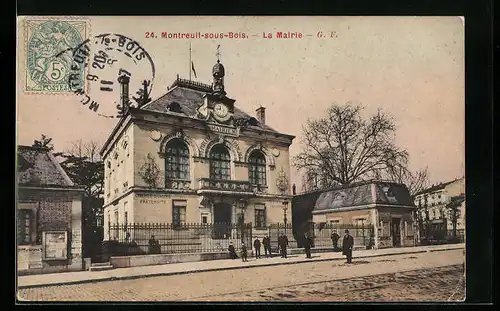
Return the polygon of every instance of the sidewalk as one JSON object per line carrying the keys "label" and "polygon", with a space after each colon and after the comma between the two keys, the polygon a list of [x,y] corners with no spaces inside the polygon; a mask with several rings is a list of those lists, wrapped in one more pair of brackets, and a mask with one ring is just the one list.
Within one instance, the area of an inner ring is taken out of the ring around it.
{"label": "sidewalk", "polygon": [[[345,260],[345,256],[340,252],[331,252],[329,253],[313,253],[313,259],[306,259],[304,255],[291,255],[286,259],[279,257],[256,259],[250,257],[249,262],[243,262],[239,259],[233,260],[229,259],[225,260],[219,260],[181,263],[135,267],[129,268],[119,268],[111,270],[99,271],[86,271],[46,274],[19,276],[17,279],[18,288],[23,288],[84,283],[115,280],[120,279],[131,279],[152,276],[162,276],[209,271],[225,270],[246,268],[300,263],[316,261]],[[458,244],[426,246],[355,251],[353,254],[353,259],[395,255],[459,249],[465,249],[465,243]]]}

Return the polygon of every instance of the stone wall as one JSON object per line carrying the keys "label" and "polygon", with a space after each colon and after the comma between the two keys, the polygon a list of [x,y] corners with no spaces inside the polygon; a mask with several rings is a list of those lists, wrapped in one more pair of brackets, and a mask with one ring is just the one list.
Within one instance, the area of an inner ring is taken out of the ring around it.
{"label": "stone wall", "polygon": [[[73,271],[82,269],[82,229],[81,225],[82,217],[82,207],[81,194],[74,191],[58,191],[25,189],[20,188],[18,202],[19,206],[28,203],[33,204],[37,209],[37,215],[36,228],[38,239],[34,245],[18,245],[18,270],[25,272],[29,271],[42,273],[47,272]],[[68,231],[68,259],[63,261],[42,261],[42,231],[63,230]]]}

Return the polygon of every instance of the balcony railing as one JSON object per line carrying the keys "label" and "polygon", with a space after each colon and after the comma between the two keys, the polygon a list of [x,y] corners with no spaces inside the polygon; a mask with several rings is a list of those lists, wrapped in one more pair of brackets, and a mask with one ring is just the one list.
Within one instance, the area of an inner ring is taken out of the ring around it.
{"label": "balcony railing", "polygon": [[216,180],[208,178],[199,178],[199,190],[214,190],[231,191],[246,192],[250,192],[248,193],[254,192],[254,187],[248,181],[230,180]]}
{"label": "balcony railing", "polygon": [[173,189],[186,190],[191,188],[191,182],[190,180],[180,179],[167,179],[165,183],[165,187],[168,189]]}

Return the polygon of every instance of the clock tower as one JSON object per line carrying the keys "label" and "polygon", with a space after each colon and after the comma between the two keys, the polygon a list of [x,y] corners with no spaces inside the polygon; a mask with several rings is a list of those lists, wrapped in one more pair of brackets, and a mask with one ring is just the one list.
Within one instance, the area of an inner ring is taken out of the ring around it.
{"label": "clock tower", "polygon": [[235,100],[228,98],[224,89],[224,83],[225,69],[218,57],[217,62],[213,67],[212,72],[213,77],[212,92],[205,95],[203,104],[198,109],[198,113],[208,121],[231,125],[233,120],[234,108],[234,104]]}

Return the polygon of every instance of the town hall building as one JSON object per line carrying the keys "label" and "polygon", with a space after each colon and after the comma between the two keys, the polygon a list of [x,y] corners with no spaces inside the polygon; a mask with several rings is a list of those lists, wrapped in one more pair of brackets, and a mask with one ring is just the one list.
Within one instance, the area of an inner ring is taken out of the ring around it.
{"label": "town hall building", "polygon": [[[138,107],[130,107],[115,127],[101,150],[105,165],[104,222],[104,240],[113,239],[108,230],[113,224],[144,223],[160,223],[177,224],[252,223],[252,234],[256,237],[263,237],[269,224],[282,222],[285,215],[291,223],[291,210],[284,209],[285,202],[291,201],[289,182],[290,171],[289,148],[295,136],[278,132],[268,125],[264,107],[257,107],[255,118],[239,109],[236,100],[227,96],[224,86],[225,69],[218,59],[212,70],[213,84],[206,84],[177,77],[165,94],[157,99]],[[122,98],[128,98],[127,86],[122,85]]]}

